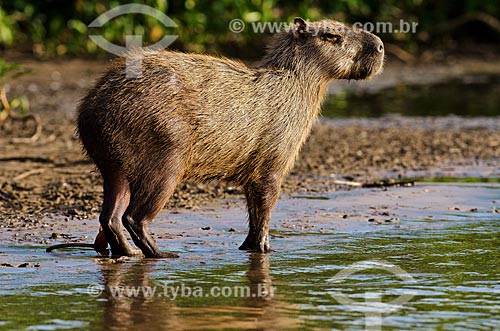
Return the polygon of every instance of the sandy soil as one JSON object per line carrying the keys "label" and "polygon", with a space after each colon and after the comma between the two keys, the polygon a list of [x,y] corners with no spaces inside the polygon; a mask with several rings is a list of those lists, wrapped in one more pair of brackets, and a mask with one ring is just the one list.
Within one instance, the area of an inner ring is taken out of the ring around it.
{"label": "sandy soil", "polygon": [[[49,219],[93,219],[99,213],[102,191],[100,178],[92,166],[84,157],[74,133],[73,117],[77,102],[106,63],[72,60],[64,62],[39,62],[27,61],[25,65],[33,70],[32,74],[21,79],[8,89],[9,96],[24,93],[30,97],[32,111],[40,115],[44,125],[42,138],[34,144],[21,144],[12,142],[13,133],[23,132],[29,135],[30,127],[21,127],[15,122],[0,133],[0,184],[1,228],[19,229],[42,223]],[[466,125],[466,120],[456,119],[425,120],[425,125],[415,125],[413,119],[383,119],[376,125],[354,120],[338,124],[325,121],[318,121],[295,167],[283,186],[284,193],[310,192],[324,192],[345,189],[334,184],[334,180],[346,177],[365,181],[383,177],[406,177],[413,173],[426,174],[441,169],[467,168],[472,169],[482,168],[497,176],[500,156],[500,119],[488,119],[476,121],[474,125]],[[240,190],[230,184],[202,184],[182,183],[167,207],[194,209],[204,208],[219,198],[240,198]],[[373,86],[385,86],[394,80],[399,68],[389,66],[382,77],[369,83]],[[462,63],[462,71],[476,72],[478,67]],[[442,125],[443,120],[447,124],[450,120],[459,125]],[[485,65],[488,72],[495,71],[489,65]],[[428,75],[433,69],[422,68]],[[410,75],[401,75],[402,82]],[[423,75],[418,67],[413,69]]]}

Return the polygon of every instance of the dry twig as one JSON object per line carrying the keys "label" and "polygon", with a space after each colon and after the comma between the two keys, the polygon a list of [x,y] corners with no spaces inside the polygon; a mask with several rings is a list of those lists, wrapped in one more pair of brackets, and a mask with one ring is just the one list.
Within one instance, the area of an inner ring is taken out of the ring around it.
{"label": "dry twig", "polygon": [[12,139],[12,142],[17,143],[33,143],[37,141],[40,137],[42,133],[42,123],[40,117],[36,114],[29,114],[25,116],[20,116],[13,111],[7,99],[5,89],[1,87],[0,92],[0,100],[3,106],[5,111],[7,112],[7,116],[0,122],[5,122],[9,118],[13,120],[21,121],[25,122],[29,120],[33,120],[36,126],[35,131],[31,137],[23,138],[17,137]]}

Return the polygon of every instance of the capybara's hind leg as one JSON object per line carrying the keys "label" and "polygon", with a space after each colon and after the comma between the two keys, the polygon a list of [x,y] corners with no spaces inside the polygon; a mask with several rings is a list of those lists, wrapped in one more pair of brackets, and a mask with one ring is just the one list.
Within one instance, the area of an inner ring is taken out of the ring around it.
{"label": "capybara's hind leg", "polygon": [[249,183],[244,187],[244,191],[247,202],[247,206],[249,219],[249,232],[244,242],[240,247],[241,250],[247,250],[259,252],[267,252],[270,250],[269,237],[269,227],[272,210],[278,200],[281,180],[279,176],[273,176],[271,175]]}
{"label": "capybara's hind leg", "polygon": [[142,251],[146,257],[155,258],[175,258],[179,256],[173,253],[160,251],[154,239],[149,235],[148,224],[161,210],[170,196],[173,192],[176,183],[167,180],[162,187],[158,187],[154,191],[148,192],[149,194],[138,195],[133,194],[131,203],[127,211],[122,220],[125,227],[129,232],[134,242]]}
{"label": "capybara's hind leg", "polygon": [[179,169],[179,174],[173,174],[172,171],[167,175],[157,173],[154,183],[150,182],[143,178],[141,182],[132,186],[132,196],[130,204],[123,218],[123,223],[125,227],[129,232],[136,246],[140,248],[146,257],[157,258],[175,258],[179,256],[173,253],[160,251],[155,241],[149,234],[148,225],[162,209],[174,191],[176,185],[180,176],[180,170],[183,167],[166,167],[169,169]]}
{"label": "capybara's hind leg", "polygon": [[125,215],[123,219],[123,223],[129,232],[134,242],[142,251],[145,257],[152,258],[176,258],[180,257],[177,254],[169,252],[161,251],[158,247],[154,239],[150,236],[147,224],[147,221],[143,221],[137,222],[129,215]]}
{"label": "capybara's hind leg", "polygon": [[122,217],[128,206],[130,201],[130,190],[127,178],[123,175],[118,167],[100,167],[104,182],[104,196],[102,210],[99,219],[102,230],[96,239],[96,249],[102,249],[103,241],[103,234],[111,248],[112,256],[131,256],[140,254],[139,250],[133,248],[127,240],[124,235],[122,223]]}

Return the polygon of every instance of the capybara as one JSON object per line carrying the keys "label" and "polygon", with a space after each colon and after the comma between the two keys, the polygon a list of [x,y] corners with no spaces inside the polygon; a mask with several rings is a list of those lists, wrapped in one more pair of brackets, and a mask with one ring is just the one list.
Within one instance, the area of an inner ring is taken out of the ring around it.
{"label": "capybara", "polygon": [[186,180],[199,181],[226,180],[241,185],[246,198],[249,222],[249,232],[240,249],[261,252],[269,252],[269,228],[272,210],[277,201],[282,181],[291,168],[318,115],[325,96],[328,82],[335,79],[366,79],[378,73],[383,66],[384,50],[382,41],[375,35],[332,20],[309,22],[297,17],[291,29],[278,33],[273,37],[261,62],[254,69],[236,61],[218,57],[169,51],[132,50],[127,56],[133,60],[142,61],[142,77],[126,78],[126,61],[122,58],[116,59],[83,99],[78,109],[77,130],[85,151],[98,168],[103,178],[104,199],[99,220],[102,229],[95,242],[95,250],[103,252],[109,242],[113,256],[140,254],[124,237],[123,226],[127,229],[135,243],[146,257],[177,257],[175,253],[161,252],[148,232],[148,224],[163,208],[179,182]]}

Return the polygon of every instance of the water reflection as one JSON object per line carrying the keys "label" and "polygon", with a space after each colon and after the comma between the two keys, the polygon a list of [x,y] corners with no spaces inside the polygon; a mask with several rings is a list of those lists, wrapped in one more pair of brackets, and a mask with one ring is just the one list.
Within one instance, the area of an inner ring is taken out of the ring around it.
{"label": "water reflection", "polygon": [[[270,254],[250,253],[246,264],[248,268],[245,274],[245,282],[236,284],[241,291],[233,290],[234,297],[225,297],[216,296],[210,299],[210,287],[203,286],[204,294],[200,301],[188,298],[188,304],[178,303],[174,300],[164,297],[164,288],[152,275],[158,264],[165,262],[152,260],[138,260],[131,263],[102,263],[100,269],[104,282],[105,290],[102,296],[104,306],[102,322],[107,330],[148,330],[152,327],[158,330],[187,329],[262,328],[284,329],[297,328],[302,322],[289,313],[299,310],[296,306],[282,302],[277,295],[273,296],[272,279],[270,275]],[[157,289],[153,296],[151,292],[125,293],[117,294],[116,289]],[[226,288],[233,286],[226,282],[222,286]],[[219,300],[222,304],[213,304]]]}
{"label": "water reflection", "polygon": [[140,293],[136,296],[132,295],[111,293],[112,291],[126,287],[135,288],[154,288],[150,278],[153,261],[139,260],[132,263],[106,263],[101,265],[101,270],[104,281],[105,290],[102,297],[106,300],[103,312],[103,317],[105,328],[111,330],[130,330],[135,329],[140,330],[153,327],[158,330],[169,330],[176,326],[176,322],[175,315],[173,311],[174,305],[168,300],[157,298]]}

